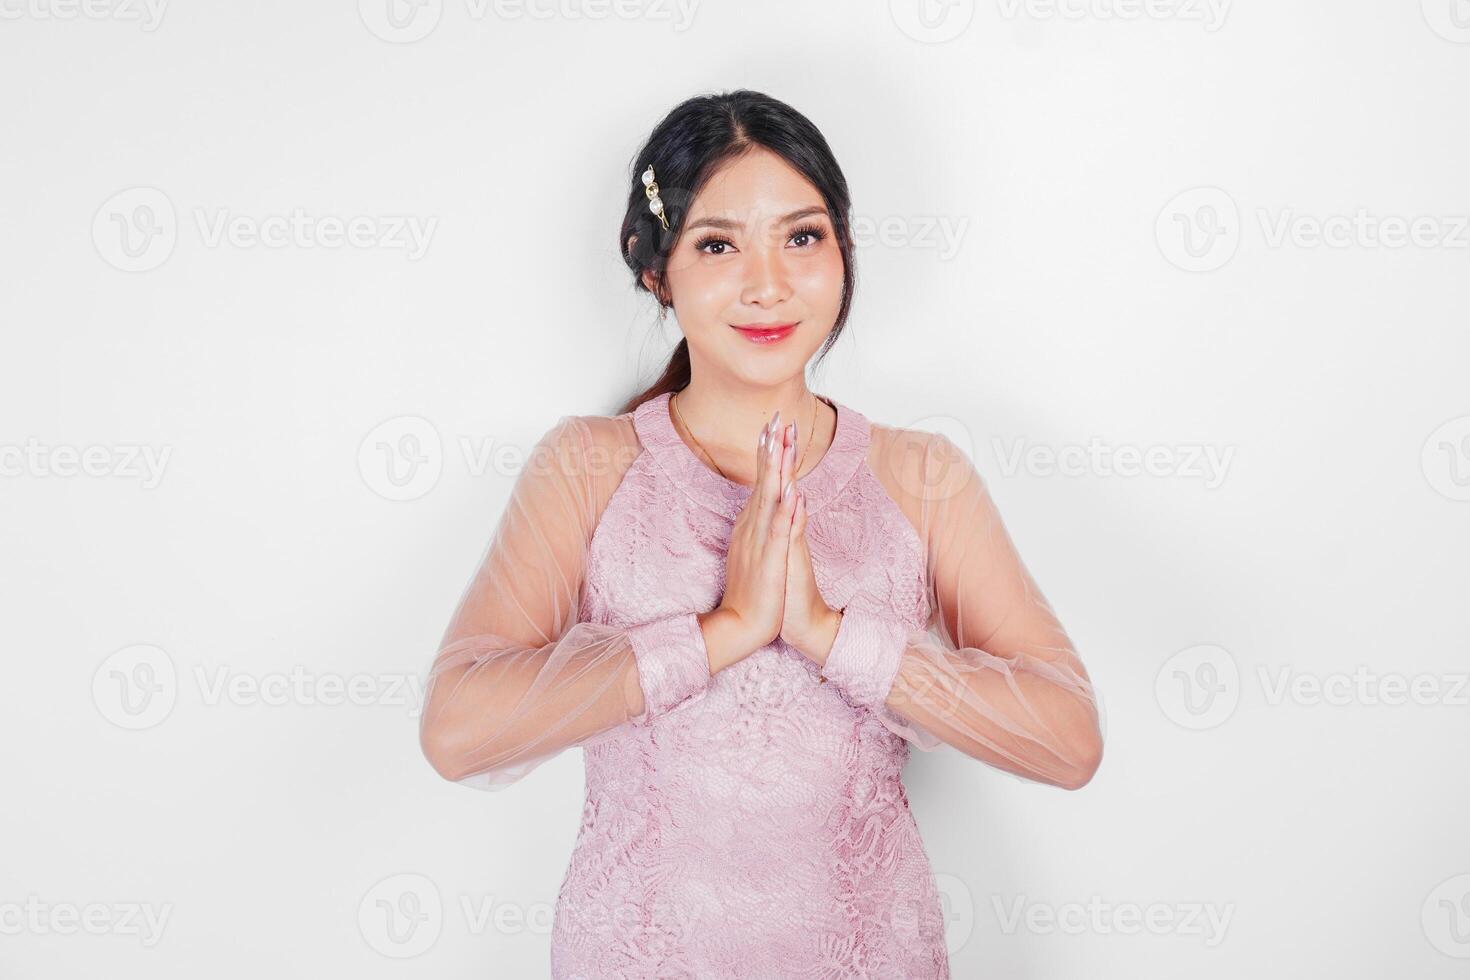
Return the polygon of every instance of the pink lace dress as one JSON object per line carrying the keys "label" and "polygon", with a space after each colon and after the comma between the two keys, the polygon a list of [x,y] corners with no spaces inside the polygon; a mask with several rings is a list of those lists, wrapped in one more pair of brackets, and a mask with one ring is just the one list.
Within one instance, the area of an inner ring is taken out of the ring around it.
{"label": "pink lace dress", "polygon": [[445,777],[481,788],[502,787],[573,744],[585,750],[586,796],[579,835],[558,894],[552,936],[552,976],[559,978],[948,978],[942,902],[900,778],[912,743],[929,750],[944,744],[1025,777],[1075,788],[1090,777],[1101,745],[1091,684],[1063,630],[1021,564],[970,461],[941,435],[878,425],[841,403],[831,446],[797,482],[809,501],[808,540],[819,590],[843,620],[824,665],[778,639],[712,676],[696,614],[720,605],[730,530],[751,491],[710,469],[676,433],[664,394],[620,417],[565,416],[544,436],[523,473],[432,666],[421,735],[426,753]]}

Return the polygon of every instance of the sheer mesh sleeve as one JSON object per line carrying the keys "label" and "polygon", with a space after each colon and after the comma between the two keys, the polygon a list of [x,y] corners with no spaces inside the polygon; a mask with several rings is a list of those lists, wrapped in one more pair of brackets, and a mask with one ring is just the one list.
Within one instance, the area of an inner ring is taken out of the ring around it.
{"label": "sheer mesh sleeve", "polygon": [[428,671],[419,735],[424,754],[443,778],[480,789],[498,789],[521,778],[561,750],[586,743],[622,724],[643,724],[701,690],[710,680],[708,656],[697,615],[692,612],[623,628],[578,620],[588,547],[603,510],[640,447],[627,417],[564,416],[541,437],[516,481],[485,554],[461,598]]}
{"label": "sheer mesh sleeve", "polygon": [[1021,777],[1074,789],[1088,782],[1100,762],[1102,743],[1098,705],[1090,678],[1064,629],[1021,560],[981,476],[966,455],[943,435],[874,425],[871,467],[917,532],[926,556],[926,584],[932,613],[924,629],[911,629],[879,605],[856,603],[845,609],[822,672],[854,703],[872,710],[886,727],[927,751],[947,743],[976,758]]}

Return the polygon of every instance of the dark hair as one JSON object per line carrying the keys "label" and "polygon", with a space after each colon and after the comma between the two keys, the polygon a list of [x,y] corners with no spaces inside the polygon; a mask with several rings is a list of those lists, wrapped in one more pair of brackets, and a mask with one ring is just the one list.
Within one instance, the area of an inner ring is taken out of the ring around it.
{"label": "dark hair", "polygon": [[[633,160],[627,206],[619,236],[619,249],[634,276],[635,288],[649,292],[641,273],[652,271],[660,306],[668,306],[667,259],[696,196],[722,164],[762,147],[778,155],[818,189],[827,207],[844,267],[842,300],[836,320],[817,357],[819,363],[839,337],[849,314],[855,283],[850,216],[851,202],[846,180],[822,134],[806,117],[792,107],[763,93],[742,89],[726,93],[693,97],[679,104],[660,121]],[[628,400],[619,413],[629,412],[648,399],[684,388],[692,378],[687,341],[681,338],[660,377],[648,388]],[[650,164],[654,167],[659,192],[670,227],[667,232],[650,208],[641,176]]]}

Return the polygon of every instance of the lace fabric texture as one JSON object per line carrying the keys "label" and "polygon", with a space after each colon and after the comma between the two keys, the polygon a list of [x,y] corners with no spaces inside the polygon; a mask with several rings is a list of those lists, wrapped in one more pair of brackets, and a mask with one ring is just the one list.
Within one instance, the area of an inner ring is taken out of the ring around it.
{"label": "lace fabric texture", "polygon": [[697,615],[719,607],[730,530],[751,491],[711,470],[677,434],[663,394],[618,417],[564,416],[538,441],[429,669],[420,741],[442,776],[475,788],[500,789],[572,745],[584,747],[588,789],[579,835],[558,894],[552,941],[554,977],[822,977],[933,978],[949,976],[940,897],[900,779],[910,748],[948,747],[1021,777],[1066,787],[1082,786],[1098,765],[1102,742],[1093,687],[1073,645],[1018,556],[984,483],[968,457],[942,435],[876,424],[841,403],[831,446],[797,483],[809,500],[808,539],[820,593],[843,618],[823,665],[778,639],[712,676]]}

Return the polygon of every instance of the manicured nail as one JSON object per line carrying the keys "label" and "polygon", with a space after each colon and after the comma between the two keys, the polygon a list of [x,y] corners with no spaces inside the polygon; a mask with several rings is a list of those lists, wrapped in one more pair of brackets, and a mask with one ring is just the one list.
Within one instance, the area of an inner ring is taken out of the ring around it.
{"label": "manicured nail", "polygon": [[763,449],[765,448],[767,439],[767,432],[763,430],[758,439],[758,448]]}
{"label": "manicured nail", "polygon": [[793,482],[788,480],[788,481],[783,492],[783,502],[790,500],[793,488]]}

